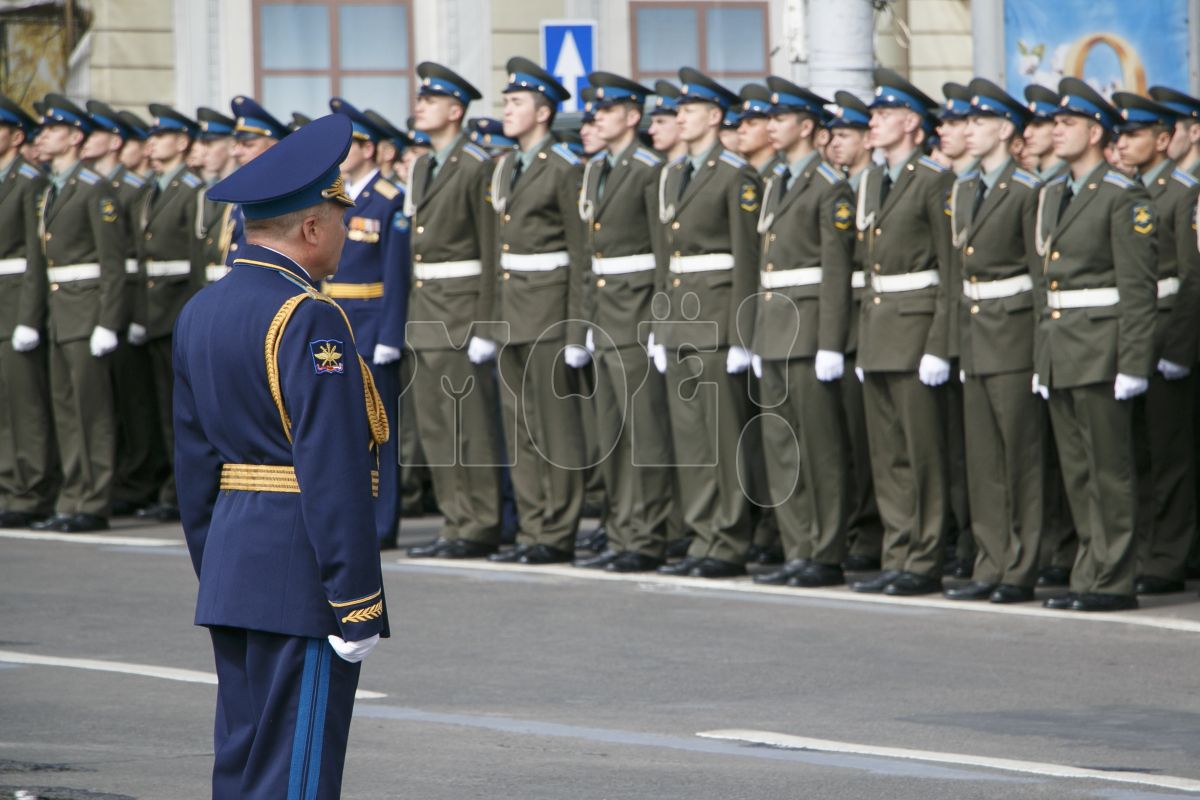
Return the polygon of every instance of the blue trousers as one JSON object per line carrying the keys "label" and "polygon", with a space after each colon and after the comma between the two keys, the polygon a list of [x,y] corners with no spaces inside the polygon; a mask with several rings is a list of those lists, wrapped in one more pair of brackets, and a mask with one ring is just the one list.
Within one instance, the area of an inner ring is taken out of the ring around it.
{"label": "blue trousers", "polygon": [[379,493],[375,508],[377,540],[381,543],[394,543],[399,531],[402,495],[399,444],[400,438],[401,414],[399,362],[386,365],[375,365],[368,360],[369,367],[386,409],[390,428],[389,440],[379,449]]}
{"label": "blue trousers", "polygon": [[224,627],[211,627],[218,682],[212,788],[213,800],[320,800],[340,797],[343,767],[360,665],[342,661],[325,639],[313,639]]}

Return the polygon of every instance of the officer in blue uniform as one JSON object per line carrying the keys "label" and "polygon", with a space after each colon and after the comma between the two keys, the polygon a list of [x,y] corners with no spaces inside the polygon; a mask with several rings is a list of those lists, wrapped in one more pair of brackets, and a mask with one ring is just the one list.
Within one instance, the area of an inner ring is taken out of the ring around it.
{"label": "officer in blue uniform", "polygon": [[[399,363],[403,348],[410,274],[410,223],[403,211],[404,193],[381,175],[374,162],[374,147],[385,135],[366,115],[340,97],[330,100],[331,110],[352,120],[353,140],[341,171],[349,194],[356,206],[346,212],[347,238],[337,274],[324,281],[322,291],[344,308],[355,330],[359,349],[369,362],[394,430],[399,432]],[[395,548],[399,523],[401,494],[397,445],[398,435],[380,453],[380,489],[376,512],[376,530],[381,548]]]}
{"label": "officer in blue uniform", "polygon": [[[233,156],[239,167],[245,166],[290,133],[290,128],[269,113],[254,99],[244,96],[236,96],[231,102],[231,109],[235,119]],[[244,223],[245,219],[241,209],[235,206],[230,216],[233,227],[226,263],[231,266],[245,245]]]}
{"label": "officer in blue uniform", "polygon": [[242,205],[248,241],[226,277],[200,291],[181,312],[174,339],[176,464],[180,474],[179,501],[187,544],[200,582],[195,623],[210,628],[218,677],[213,798],[338,797],[355,692],[363,659],[389,630],[373,526],[372,485],[379,450],[390,434],[381,402],[344,312],[317,287],[336,271],[345,233],[342,212],[352,204],[338,170],[352,139],[350,121],[340,114],[319,119],[211,189],[213,199]]}

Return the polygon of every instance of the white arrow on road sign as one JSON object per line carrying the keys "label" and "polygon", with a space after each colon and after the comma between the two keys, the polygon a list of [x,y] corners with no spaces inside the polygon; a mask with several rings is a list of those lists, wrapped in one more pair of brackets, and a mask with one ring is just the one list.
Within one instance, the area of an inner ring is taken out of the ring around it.
{"label": "white arrow on road sign", "polygon": [[563,103],[563,111],[575,111],[579,109],[578,94],[579,81],[587,75],[580,52],[573,34],[569,29],[564,35],[558,58],[551,70],[552,74],[571,92],[572,97]]}

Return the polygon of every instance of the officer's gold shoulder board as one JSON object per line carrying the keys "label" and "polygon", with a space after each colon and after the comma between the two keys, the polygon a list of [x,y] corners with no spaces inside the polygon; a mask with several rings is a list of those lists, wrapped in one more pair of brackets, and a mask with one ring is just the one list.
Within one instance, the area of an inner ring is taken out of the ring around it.
{"label": "officer's gold shoulder board", "polygon": [[1140,235],[1147,235],[1153,232],[1154,228],[1154,214],[1149,204],[1142,203],[1134,206],[1132,210],[1133,224],[1134,231]]}
{"label": "officer's gold shoulder board", "polygon": [[1200,181],[1182,169],[1176,168],[1172,174],[1172,178],[1187,188],[1195,187]]}
{"label": "officer's gold shoulder board", "polygon": [[379,194],[389,200],[395,199],[399,194],[399,189],[393,183],[383,178],[379,178],[373,185],[373,189]]}
{"label": "officer's gold shoulder board", "polygon": [[759,208],[759,202],[758,187],[753,183],[747,182],[742,185],[740,192],[739,204],[742,210],[748,212],[756,212]]}
{"label": "officer's gold shoulder board", "polygon": [[479,162],[485,162],[489,160],[488,154],[481,147],[469,142],[462,147],[462,152],[473,158]]}
{"label": "officer's gold shoulder board", "polygon": [[552,146],[551,150],[566,162],[572,166],[576,166],[582,163],[578,157],[570,150],[568,146],[562,143],[558,143]]}
{"label": "officer's gold shoulder board", "polygon": [[832,185],[835,185],[844,179],[843,175],[837,169],[825,162],[821,162],[818,167],[818,173]]}
{"label": "officer's gold shoulder board", "polygon": [[1017,168],[1012,175],[1012,179],[1027,188],[1035,190],[1039,188],[1041,181],[1037,175],[1023,169]]}
{"label": "officer's gold shoulder board", "polygon": [[719,155],[719,160],[738,169],[746,166],[747,162],[739,156],[731,151],[725,150]]}
{"label": "officer's gold shoulder board", "polygon": [[835,228],[840,231],[844,231],[849,230],[854,222],[854,214],[849,201],[841,200],[835,203],[833,211],[833,220]]}
{"label": "officer's gold shoulder board", "polygon": [[88,185],[94,185],[100,181],[100,176],[96,173],[86,168],[81,168],[77,174],[78,180]]}
{"label": "officer's gold shoulder board", "polygon": [[27,179],[33,180],[41,176],[41,174],[37,169],[37,168],[29,164],[22,164],[18,171],[19,175]]}
{"label": "officer's gold shoulder board", "polygon": [[105,198],[100,199],[100,209],[103,222],[108,223],[116,222],[117,218],[117,213],[114,202],[111,199]]}
{"label": "officer's gold shoulder board", "polygon": [[1122,189],[1127,189],[1137,185],[1127,177],[1115,171],[1109,170],[1103,178],[1104,182],[1114,185]]}
{"label": "officer's gold shoulder board", "polygon": [[929,156],[923,156],[919,159],[919,163],[923,166],[937,173],[945,172],[947,168]]}

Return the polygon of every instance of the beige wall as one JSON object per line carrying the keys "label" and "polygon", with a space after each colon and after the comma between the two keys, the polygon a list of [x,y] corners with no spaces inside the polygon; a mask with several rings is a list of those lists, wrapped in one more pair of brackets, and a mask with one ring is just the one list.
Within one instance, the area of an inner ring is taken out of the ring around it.
{"label": "beige wall", "polygon": [[163,0],[122,0],[118,2],[94,3],[94,21],[91,29],[92,41],[90,60],[90,96],[120,107],[127,107],[145,115],[145,105],[150,102],[174,102],[175,91],[172,4]]}
{"label": "beige wall", "polygon": [[498,116],[502,105],[502,91],[507,82],[505,63],[509,57],[521,55],[538,62],[541,58],[540,51],[539,26],[541,19],[559,19],[567,16],[564,0],[492,0],[491,12],[492,18],[491,40],[493,57],[490,80],[490,97],[494,98],[489,115]]}
{"label": "beige wall", "polygon": [[894,10],[877,13],[876,54],[881,65],[895,69],[936,100],[942,99],[941,86],[947,81],[968,82],[973,73],[970,0],[901,0],[892,5]]}

